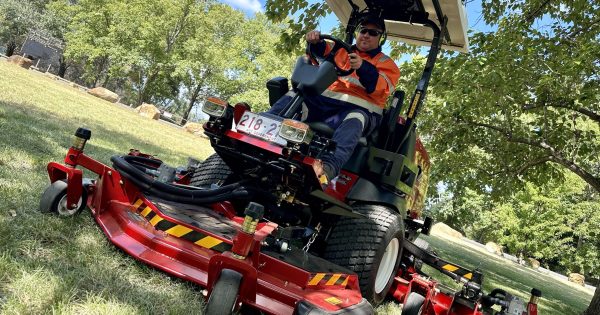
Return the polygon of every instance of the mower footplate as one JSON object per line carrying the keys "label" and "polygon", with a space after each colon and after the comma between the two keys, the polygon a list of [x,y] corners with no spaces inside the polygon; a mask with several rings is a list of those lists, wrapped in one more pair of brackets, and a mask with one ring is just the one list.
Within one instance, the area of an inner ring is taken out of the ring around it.
{"label": "mower footplate", "polygon": [[355,273],[348,269],[321,258],[305,252],[301,249],[291,249],[284,253],[282,253],[277,251],[263,250],[262,253],[311,273],[325,273],[344,274],[348,275]]}
{"label": "mower footplate", "polygon": [[215,234],[230,241],[232,240],[240,226],[234,221],[228,220],[213,210],[204,206],[180,203],[172,201],[169,201],[152,196],[146,196],[147,199],[155,205],[160,212],[172,218],[192,226]]}

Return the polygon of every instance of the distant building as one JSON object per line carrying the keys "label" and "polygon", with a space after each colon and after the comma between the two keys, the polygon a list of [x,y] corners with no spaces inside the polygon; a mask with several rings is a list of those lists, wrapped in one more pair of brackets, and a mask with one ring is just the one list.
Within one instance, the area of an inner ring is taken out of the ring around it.
{"label": "distant building", "polygon": [[40,69],[46,70],[50,67],[56,72],[60,63],[60,58],[62,55],[64,47],[64,43],[60,40],[41,32],[34,31],[29,33],[21,48],[21,55],[33,60],[33,64]]}

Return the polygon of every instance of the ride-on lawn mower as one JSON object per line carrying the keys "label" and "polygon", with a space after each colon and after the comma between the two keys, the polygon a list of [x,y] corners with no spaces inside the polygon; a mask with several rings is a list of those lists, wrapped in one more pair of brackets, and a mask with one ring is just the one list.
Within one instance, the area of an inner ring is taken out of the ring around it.
{"label": "ride-on lawn mower", "polygon": [[[365,1],[337,0],[328,2],[335,13],[346,25],[345,41],[326,35],[321,37],[335,43],[333,50],[349,50],[357,25],[366,14],[375,14],[385,19],[389,38],[416,44],[431,44],[426,65],[415,92],[404,109],[404,91],[394,92],[379,129],[361,139],[350,160],[339,175],[324,188],[319,176],[319,157],[336,148],[330,138],[334,131],[324,124],[299,122],[304,96],[321,94],[339,76],[349,72],[328,58],[315,65],[305,57],[299,58],[291,79],[295,95],[279,115],[253,113],[245,102],[232,106],[221,100],[209,98],[202,109],[211,119],[203,126],[216,153],[201,163],[183,168],[170,167],[157,158],[135,150],[124,156],[113,156],[111,168],[87,156],[83,150],[92,133],[80,127],[62,165],[54,162],[47,165],[51,184],[42,196],[40,210],[66,216],[76,214],[87,205],[101,228],[112,243],[133,257],[163,271],[207,288],[207,314],[225,314],[241,310],[256,310],[271,314],[368,314],[388,296],[403,303],[407,314],[481,314],[497,303],[508,310],[514,299],[500,291],[488,296],[481,294],[481,275],[444,261],[412,242],[421,233],[427,234],[432,224],[431,219],[419,220],[427,185],[429,159],[416,133],[415,119],[423,103],[431,74],[440,48],[467,51],[465,10],[459,0],[381,0]],[[438,288],[437,283],[421,274],[418,265],[426,262],[465,284],[462,292],[446,292]],[[290,90],[287,79],[275,78],[267,83],[271,104]],[[99,175],[97,179],[83,179],[79,166]],[[535,309],[535,300],[529,307]]]}

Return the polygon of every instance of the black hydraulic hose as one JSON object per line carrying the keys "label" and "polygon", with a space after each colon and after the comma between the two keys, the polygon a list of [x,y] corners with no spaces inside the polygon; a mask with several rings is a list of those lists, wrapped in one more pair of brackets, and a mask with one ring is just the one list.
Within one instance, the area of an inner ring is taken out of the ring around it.
{"label": "black hydraulic hose", "polygon": [[195,198],[210,197],[235,190],[241,187],[241,183],[235,183],[214,189],[200,190],[192,190],[176,186],[161,182],[149,176],[143,171],[132,165],[128,160],[134,160],[145,159],[140,157],[130,156],[120,157],[122,156],[114,156],[110,158],[115,168],[121,173],[125,173],[129,175],[129,179],[148,190],[159,191],[179,196],[186,197]]}
{"label": "black hydraulic hose", "polygon": [[496,289],[493,289],[489,295],[489,296],[494,297],[495,297],[499,294],[501,294],[504,298],[506,295],[506,291],[503,290],[498,288],[494,288]]}
{"label": "black hydraulic hose", "polygon": [[[142,183],[139,187],[146,192],[154,196],[167,200],[185,203],[196,204],[208,204],[227,200],[236,199],[243,199],[248,198],[251,196],[248,191],[241,189],[214,195],[215,196],[200,197],[177,195],[162,191],[155,188],[150,187],[147,185]],[[139,184],[136,179],[131,178],[127,173],[123,173],[122,176],[127,179]]]}
{"label": "black hydraulic hose", "polygon": [[[124,178],[133,182],[142,190],[150,194],[162,199],[179,202],[194,204],[207,204],[234,199],[247,199],[254,195],[254,192],[248,190],[243,187],[239,187],[232,191],[228,191],[206,196],[197,196],[192,194],[193,190],[185,190],[188,194],[175,194],[161,190],[156,187],[152,187],[151,185],[136,178],[131,174],[121,170],[120,175]],[[208,191],[213,192],[216,190],[209,190]]]}
{"label": "black hydraulic hose", "polygon": [[249,191],[243,190],[237,190],[217,195],[205,197],[188,197],[177,195],[175,195],[157,190],[153,189],[147,192],[153,195],[162,199],[192,204],[209,204],[228,200],[237,199],[245,199],[250,197]]}

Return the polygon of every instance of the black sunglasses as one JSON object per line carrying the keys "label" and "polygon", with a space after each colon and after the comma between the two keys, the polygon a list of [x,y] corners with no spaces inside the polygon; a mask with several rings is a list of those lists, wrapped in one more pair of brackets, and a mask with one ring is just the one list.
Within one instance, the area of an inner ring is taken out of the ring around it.
{"label": "black sunglasses", "polygon": [[366,28],[361,28],[359,32],[364,35],[368,33],[371,36],[378,36],[382,34],[383,34],[383,32],[378,30]]}

